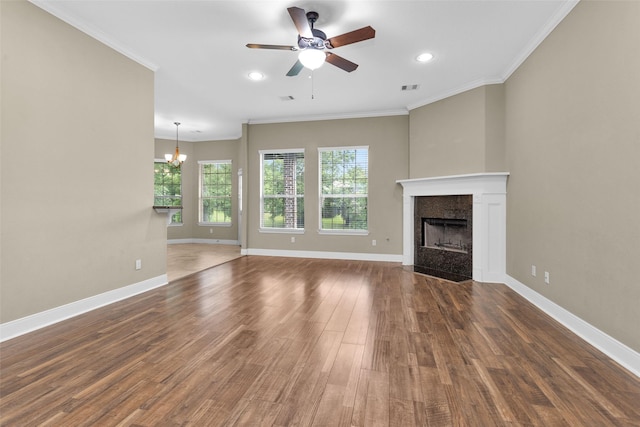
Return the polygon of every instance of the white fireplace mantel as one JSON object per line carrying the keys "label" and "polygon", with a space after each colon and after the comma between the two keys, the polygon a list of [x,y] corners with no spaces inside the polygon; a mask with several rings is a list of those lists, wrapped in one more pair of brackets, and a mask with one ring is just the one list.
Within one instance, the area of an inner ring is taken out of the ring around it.
{"label": "white fireplace mantel", "polygon": [[484,173],[401,180],[395,181],[403,186],[403,265],[414,265],[414,211],[415,197],[422,196],[473,195],[473,225],[472,276],[473,280],[484,282],[504,282],[506,259],[506,184],[509,172]]}

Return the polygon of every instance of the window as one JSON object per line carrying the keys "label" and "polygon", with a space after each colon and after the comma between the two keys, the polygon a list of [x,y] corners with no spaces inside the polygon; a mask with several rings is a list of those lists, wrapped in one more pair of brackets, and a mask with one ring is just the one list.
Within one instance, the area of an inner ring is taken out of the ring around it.
{"label": "window", "polygon": [[224,160],[220,161],[199,161],[199,223],[209,225],[231,225],[232,219],[231,205],[232,195],[232,164],[231,160]]}
{"label": "window", "polygon": [[[154,206],[182,206],[181,183],[181,169],[169,164],[163,160],[158,160],[154,162]],[[182,212],[180,211],[172,216],[170,225],[178,225],[182,224]]]}
{"label": "window", "polygon": [[344,148],[319,148],[320,178],[320,216],[321,220],[320,231],[355,233],[368,232],[368,217],[367,213],[368,199],[368,147],[346,147]]}
{"label": "window", "polygon": [[260,151],[261,161],[261,229],[284,231],[304,230],[304,150],[289,150],[287,151]]}

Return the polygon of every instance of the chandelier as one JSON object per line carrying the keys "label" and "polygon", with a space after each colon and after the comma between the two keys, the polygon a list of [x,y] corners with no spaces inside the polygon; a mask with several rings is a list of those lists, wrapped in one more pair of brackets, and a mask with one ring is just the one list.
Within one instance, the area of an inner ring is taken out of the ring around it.
{"label": "chandelier", "polygon": [[186,160],[187,156],[184,154],[180,154],[179,150],[178,129],[180,122],[173,122],[176,126],[176,146],[174,154],[165,154],[165,158],[168,163],[178,168],[180,167],[182,163]]}

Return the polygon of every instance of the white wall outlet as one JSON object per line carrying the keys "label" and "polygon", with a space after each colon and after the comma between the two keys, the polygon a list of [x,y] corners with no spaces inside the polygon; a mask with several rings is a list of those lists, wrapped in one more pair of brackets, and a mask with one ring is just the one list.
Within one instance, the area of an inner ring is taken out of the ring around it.
{"label": "white wall outlet", "polygon": [[292,242],[290,243],[295,243],[296,239],[295,236],[292,236],[290,240]]}
{"label": "white wall outlet", "polygon": [[137,270],[141,270],[142,266],[142,264],[141,259],[137,259],[135,262],[135,269]]}
{"label": "white wall outlet", "polygon": [[210,234],[213,234],[213,228],[210,228],[209,231]]}
{"label": "white wall outlet", "polygon": [[374,238],[372,241],[372,246],[376,246],[377,244],[377,242]]}
{"label": "white wall outlet", "polygon": [[550,273],[546,271],[545,270],[544,279],[544,280],[546,284],[550,284]]}
{"label": "white wall outlet", "polygon": [[537,270],[535,265],[531,265],[531,275],[535,277],[537,274]]}

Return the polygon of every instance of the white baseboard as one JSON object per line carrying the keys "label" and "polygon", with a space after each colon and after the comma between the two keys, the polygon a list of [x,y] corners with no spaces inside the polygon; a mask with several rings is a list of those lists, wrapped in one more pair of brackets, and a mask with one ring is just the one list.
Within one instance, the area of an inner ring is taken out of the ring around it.
{"label": "white baseboard", "polygon": [[232,245],[239,246],[240,242],[237,240],[210,239],[193,238],[189,238],[187,239],[172,239],[167,241],[168,244],[186,244],[190,243],[211,244]]}
{"label": "white baseboard", "polygon": [[555,303],[508,275],[505,275],[504,283],[516,292],[580,337],[637,376],[640,377],[640,353],[637,352],[591,325]]}
{"label": "white baseboard", "polygon": [[166,285],[168,282],[167,274],[163,274],[137,283],[113,290],[54,308],[25,317],[1,324],[0,325],[0,342],[2,342],[73,317],[133,296]]}
{"label": "white baseboard", "polygon": [[339,252],[313,251],[278,250],[272,249],[256,249],[249,248],[243,255],[276,256],[283,257],[305,258],[326,259],[332,259],[366,261],[397,262],[402,262],[402,254],[377,254],[361,253]]}

